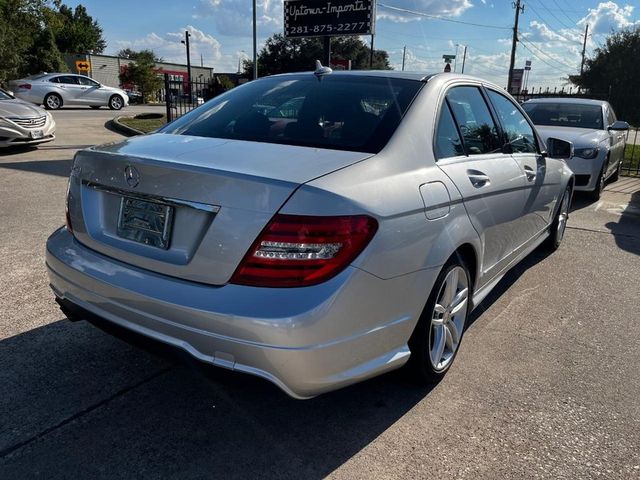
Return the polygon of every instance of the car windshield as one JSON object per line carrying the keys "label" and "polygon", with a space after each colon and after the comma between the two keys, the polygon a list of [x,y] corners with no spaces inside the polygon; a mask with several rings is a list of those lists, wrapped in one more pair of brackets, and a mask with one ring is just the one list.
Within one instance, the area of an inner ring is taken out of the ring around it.
{"label": "car windshield", "polygon": [[551,126],[570,127],[592,129],[603,129],[603,118],[601,105],[593,105],[566,103],[544,103],[528,102],[523,104],[524,109],[532,120],[534,124],[544,126]]}
{"label": "car windshield", "polygon": [[423,85],[421,82],[403,79],[345,75],[329,75],[319,78],[311,74],[266,78],[248,83],[219,96],[202,106],[162,128],[160,133],[166,133],[253,141],[375,153],[382,149],[396,129],[414,97]]}
{"label": "car windshield", "polygon": [[5,100],[10,100],[14,98],[12,97],[4,91],[0,89],[0,101]]}

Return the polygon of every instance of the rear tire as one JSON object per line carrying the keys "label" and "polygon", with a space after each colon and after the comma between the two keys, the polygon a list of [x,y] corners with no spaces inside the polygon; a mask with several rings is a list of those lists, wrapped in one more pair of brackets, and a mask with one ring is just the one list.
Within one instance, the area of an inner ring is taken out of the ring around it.
{"label": "rear tire", "polygon": [[567,186],[563,196],[559,203],[558,211],[549,229],[549,236],[544,243],[544,247],[548,250],[552,252],[558,249],[563,239],[569,216],[569,210],[572,191],[571,186]]}
{"label": "rear tire", "polygon": [[124,105],[124,101],[122,97],[121,96],[116,94],[117,95],[112,95],[109,100],[108,105],[111,110],[118,110],[122,109]]}
{"label": "rear tire", "polygon": [[409,341],[411,355],[406,368],[411,377],[421,383],[435,383],[442,379],[452,364],[458,352],[466,324],[471,296],[470,277],[468,269],[457,256],[453,256],[444,266],[437,278],[425,308]]}
{"label": "rear tire", "polygon": [[54,93],[50,93],[45,96],[44,101],[44,105],[45,109],[50,110],[57,110],[63,106],[63,100],[58,94]]}

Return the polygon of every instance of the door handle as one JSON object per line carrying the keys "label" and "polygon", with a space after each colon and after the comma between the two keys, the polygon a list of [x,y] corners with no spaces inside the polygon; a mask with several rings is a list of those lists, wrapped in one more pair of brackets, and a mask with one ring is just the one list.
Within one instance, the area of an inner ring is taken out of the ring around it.
{"label": "door handle", "polygon": [[536,172],[530,167],[529,166],[525,166],[524,169],[526,177],[528,181],[532,181],[535,180],[536,176]]}
{"label": "door handle", "polygon": [[469,179],[474,187],[479,188],[484,186],[490,184],[490,177],[482,172],[474,170],[467,170],[467,175]]}

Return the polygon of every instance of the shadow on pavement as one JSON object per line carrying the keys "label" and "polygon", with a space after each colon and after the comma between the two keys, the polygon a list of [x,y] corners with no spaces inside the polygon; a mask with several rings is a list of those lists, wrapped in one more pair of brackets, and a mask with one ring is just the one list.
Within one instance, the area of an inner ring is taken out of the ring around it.
{"label": "shadow on pavement", "polygon": [[70,174],[72,166],[72,160],[52,160],[32,161],[12,162],[8,163],[4,162],[0,162],[0,169],[11,169],[57,176],[68,177]]}
{"label": "shadow on pavement", "polygon": [[614,236],[616,243],[618,247],[633,254],[640,255],[640,189],[632,194],[628,205],[622,212],[618,222],[609,222],[605,225],[611,232]]}

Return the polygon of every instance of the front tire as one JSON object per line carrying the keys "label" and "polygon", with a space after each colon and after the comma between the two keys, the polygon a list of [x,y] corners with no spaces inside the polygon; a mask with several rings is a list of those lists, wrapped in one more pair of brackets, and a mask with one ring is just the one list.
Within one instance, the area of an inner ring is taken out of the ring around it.
{"label": "front tire", "polygon": [[622,161],[620,161],[615,171],[610,178],[609,182],[613,183],[619,180],[619,178],[622,166]]}
{"label": "front tire", "polygon": [[558,249],[563,239],[565,232],[569,216],[569,210],[572,191],[571,186],[568,186],[565,191],[560,203],[558,210],[549,230],[549,236],[545,242],[545,248],[550,251],[554,251]]}
{"label": "front tire", "polygon": [[433,383],[440,381],[444,376],[452,364],[458,352],[466,324],[468,314],[471,289],[469,272],[464,263],[454,256],[445,265],[438,276],[421,317],[409,341],[411,355],[407,364],[407,368],[411,376],[420,382]]}
{"label": "front tire", "polygon": [[589,196],[592,201],[598,201],[600,198],[605,185],[606,179],[606,163],[599,174],[598,180],[593,191],[589,192]]}
{"label": "front tire", "polygon": [[122,97],[118,95],[112,95],[109,100],[108,105],[111,110],[118,110],[122,109],[124,105],[124,101]]}
{"label": "front tire", "polygon": [[44,105],[45,109],[50,110],[57,110],[63,106],[63,100],[58,94],[54,93],[50,93],[45,96],[44,101]]}

